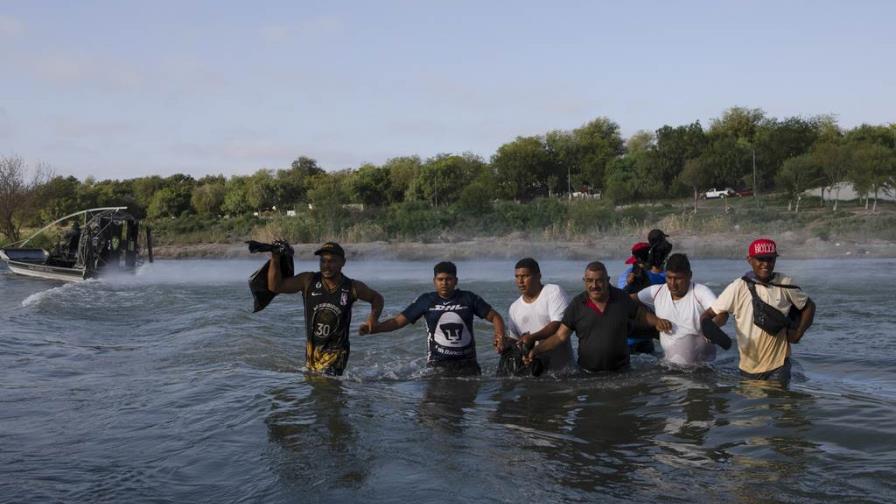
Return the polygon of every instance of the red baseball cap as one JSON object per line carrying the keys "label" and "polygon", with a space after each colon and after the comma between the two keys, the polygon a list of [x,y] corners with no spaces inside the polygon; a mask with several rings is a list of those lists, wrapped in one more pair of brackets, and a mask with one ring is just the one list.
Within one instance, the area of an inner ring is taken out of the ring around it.
{"label": "red baseball cap", "polygon": [[761,238],[753,241],[748,248],[748,257],[765,258],[773,258],[778,256],[776,244],[773,240],[765,238]]}
{"label": "red baseball cap", "polygon": [[635,264],[639,259],[643,261],[646,260],[646,252],[650,247],[649,243],[645,242],[638,242],[633,245],[631,249],[632,256],[625,261],[625,264]]}

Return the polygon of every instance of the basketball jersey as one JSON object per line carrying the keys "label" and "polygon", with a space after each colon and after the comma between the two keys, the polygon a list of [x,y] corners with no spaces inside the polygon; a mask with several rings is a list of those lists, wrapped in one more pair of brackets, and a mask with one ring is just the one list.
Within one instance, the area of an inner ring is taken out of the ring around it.
{"label": "basketball jersey", "polygon": [[350,348],[349,341],[349,334],[351,319],[351,307],[356,299],[352,287],[352,280],[343,274],[341,284],[331,293],[324,284],[320,272],[314,274],[308,288],[303,292],[306,326],[306,367],[312,371],[341,375],[346,365]]}

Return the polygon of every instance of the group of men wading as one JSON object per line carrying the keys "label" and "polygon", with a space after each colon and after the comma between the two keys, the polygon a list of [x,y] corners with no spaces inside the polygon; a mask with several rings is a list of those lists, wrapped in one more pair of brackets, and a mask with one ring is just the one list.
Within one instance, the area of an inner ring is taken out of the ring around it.
{"label": "group of men wading", "polygon": [[[720,329],[733,314],[742,375],[748,379],[789,381],[791,344],[798,343],[814,320],[815,303],[787,276],[774,271],[778,252],[774,241],[762,238],[751,242],[746,252],[751,271],[730,283],[717,298],[707,286],[693,282],[690,262],[685,254],[670,254],[671,247],[661,230],[652,230],[646,242],[636,243],[616,286],[612,286],[606,266],[597,260],[586,264],[583,277],[584,290],[570,300],[560,285],[543,283],[538,261],[526,257],[515,264],[514,278],[521,295],[509,306],[507,323],[484,299],[472,292],[459,289],[456,264],[441,261],[434,266],[433,292],[424,293],[394,317],[380,321],[384,297],[362,282],[348,278],[341,272],[347,259],[341,245],[329,241],[314,252],[320,259],[319,272],[305,272],[283,278],[278,250],[273,251],[267,275],[268,289],[275,293],[299,293],[303,294],[306,325],[306,368],[311,372],[335,375],[343,374],[349,357],[349,332],[352,306],[358,299],[370,303],[371,311],[357,332],[362,335],[395,331],[424,317],[428,339],[428,366],[447,376],[480,375],[473,329],[474,316],[492,323],[495,351],[522,350],[522,364],[559,374],[578,369],[586,373],[611,372],[627,368],[631,353],[653,353],[653,340],[658,336],[666,360],[676,365],[695,366],[715,360],[715,343],[728,347],[714,337]],[[578,361],[574,361],[570,335],[576,333]]]}

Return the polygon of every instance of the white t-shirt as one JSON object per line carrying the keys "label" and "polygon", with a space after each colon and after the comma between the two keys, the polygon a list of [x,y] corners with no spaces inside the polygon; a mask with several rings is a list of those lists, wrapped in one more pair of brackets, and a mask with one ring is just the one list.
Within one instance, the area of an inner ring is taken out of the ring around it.
{"label": "white t-shirt", "polygon": [[716,353],[715,346],[703,337],[700,327],[701,315],[717,300],[714,294],[707,286],[692,282],[687,293],[680,299],[674,301],[666,284],[654,285],[639,291],[638,298],[641,302],[653,308],[657,316],[672,323],[672,333],[660,332],[660,342],[667,360],[678,365],[693,365],[714,360]]}
{"label": "white t-shirt", "polygon": [[[560,321],[570,300],[562,288],[554,284],[545,284],[535,301],[526,304],[521,295],[510,307],[509,312],[508,329],[512,338],[518,339],[523,333],[535,333],[554,321]],[[573,361],[571,340],[567,339],[564,344],[545,354],[549,360],[548,369],[554,371],[563,369],[569,366]]]}

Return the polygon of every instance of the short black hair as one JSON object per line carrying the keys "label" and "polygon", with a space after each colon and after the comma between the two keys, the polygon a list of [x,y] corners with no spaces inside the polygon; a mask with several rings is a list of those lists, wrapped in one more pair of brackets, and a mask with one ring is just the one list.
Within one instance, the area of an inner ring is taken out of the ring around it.
{"label": "short black hair", "polygon": [[669,256],[666,262],[666,271],[678,273],[691,273],[691,266],[688,257],[682,253],[676,253]]}
{"label": "short black hair", "polygon": [[446,273],[456,277],[457,275],[457,270],[456,266],[453,262],[447,261],[443,261],[435,265],[434,270],[434,276],[436,276],[440,273]]}
{"label": "short black hair", "polygon": [[594,271],[602,271],[607,274],[606,266],[602,262],[598,261],[593,261],[588,263],[585,270]]}
{"label": "short black hair", "polygon": [[538,263],[535,259],[530,257],[525,257],[527,258],[520,259],[515,265],[514,269],[527,268],[530,272],[540,274],[540,268]]}

